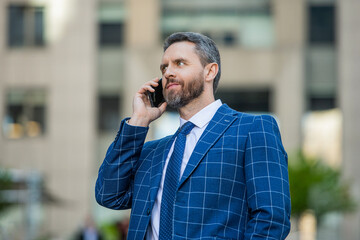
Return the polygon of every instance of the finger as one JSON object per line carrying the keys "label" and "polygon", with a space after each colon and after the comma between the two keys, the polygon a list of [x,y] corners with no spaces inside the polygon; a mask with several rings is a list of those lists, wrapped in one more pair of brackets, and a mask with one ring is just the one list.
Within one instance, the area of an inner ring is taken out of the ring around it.
{"label": "finger", "polygon": [[150,102],[147,94],[142,93],[138,92],[139,93],[136,93],[134,98],[137,99],[141,100],[143,103],[147,105],[148,104],[150,104]]}
{"label": "finger", "polygon": [[152,81],[157,82],[161,79],[158,77],[155,78],[150,81]]}
{"label": "finger", "polygon": [[154,92],[155,91],[154,88],[150,85],[145,84],[140,88],[139,93],[141,94],[145,93],[147,91]]}
{"label": "finger", "polygon": [[157,87],[159,85],[158,81],[160,80],[157,78],[156,79],[149,81],[148,84],[152,86]]}
{"label": "finger", "polygon": [[150,105],[150,101],[148,95],[149,94],[144,93],[142,94],[137,95],[139,96],[139,97],[145,105]]}
{"label": "finger", "polygon": [[165,112],[167,105],[167,104],[168,103],[165,102],[161,103],[159,107],[158,107],[161,112],[161,114]]}
{"label": "finger", "polygon": [[159,78],[155,78],[151,80],[142,85],[143,86],[139,89],[138,93],[142,94],[146,92],[146,91],[155,92],[154,87],[156,87],[160,84],[157,82],[161,79]]}

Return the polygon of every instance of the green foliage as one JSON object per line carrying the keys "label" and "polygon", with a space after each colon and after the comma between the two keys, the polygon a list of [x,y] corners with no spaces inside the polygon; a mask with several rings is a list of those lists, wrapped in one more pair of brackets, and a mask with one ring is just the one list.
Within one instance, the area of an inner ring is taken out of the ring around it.
{"label": "green foliage", "polygon": [[335,212],[347,212],[355,209],[356,205],[350,194],[350,185],[341,178],[341,172],[325,164],[318,160],[305,157],[303,153],[299,152],[294,158],[289,160],[289,170],[290,186],[292,210],[292,215],[298,217],[307,210],[312,210],[319,221],[326,213]]}
{"label": "green foliage", "polygon": [[8,173],[8,172],[3,169],[0,168],[0,213],[4,211],[6,209],[11,206],[11,204],[4,201],[3,192],[1,191],[9,189],[12,187],[12,182],[10,177]]}
{"label": "green foliage", "polygon": [[103,224],[100,229],[103,236],[105,240],[115,240],[119,239],[119,233],[115,223],[106,223],[108,224]]}

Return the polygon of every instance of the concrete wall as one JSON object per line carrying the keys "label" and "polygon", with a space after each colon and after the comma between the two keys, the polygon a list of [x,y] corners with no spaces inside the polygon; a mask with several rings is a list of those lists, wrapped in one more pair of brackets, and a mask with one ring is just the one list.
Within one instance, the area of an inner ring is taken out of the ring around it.
{"label": "concrete wall", "polygon": [[285,147],[290,154],[301,147],[301,120],[304,110],[304,82],[304,47],[305,25],[305,2],[301,0],[286,1],[276,0],[273,2],[276,31],[276,46],[277,58],[275,61],[277,65],[276,67],[275,90],[275,104],[276,108],[275,112],[279,117],[281,126],[282,138]]}
{"label": "concrete wall", "polygon": [[[348,0],[344,1],[338,1],[339,48],[339,86],[340,104],[343,114],[343,170],[346,179],[352,181],[352,192],[356,199],[360,200],[360,164],[359,162],[360,150],[359,146],[360,142],[360,109],[359,105],[360,101],[360,83],[359,79],[360,73],[360,32],[359,28],[360,24],[360,2],[355,0]],[[350,214],[346,215],[343,225],[343,230],[341,238],[345,240],[359,239],[360,233],[360,211],[358,205],[358,210]]]}
{"label": "concrete wall", "polygon": [[[93,189],[90,172],[93,167],[94,154],[95,124],[94,120],[95,112],[95,65],[96,49],[95,0],[80,0],[76,1],[68,0],[45,0],[36,1],[36,5],[45,6],[46,46],[38,48],[27,47],[16,49],[8,49],[3,37],[0,38],[0,55],[1,67],[0,76],[1,106],[3,114],[5,89],[18,87],[25,88],[46,88],[47,97],[46,108],[47,130],[44,136],[14,140],[9,140],[1,137],[1,151],[0,160],[2,166],[27,170],[38,169],[44,174],[46,186],[51,193],[63,200],[64,205],[47,207],[45,215],[47,231],[60,236],[64,236],[74,230],[84,218],[89,211],[90,196]],[[6,36],[7,4],[18,1],[0,1],[0,32],[2,36]]]}

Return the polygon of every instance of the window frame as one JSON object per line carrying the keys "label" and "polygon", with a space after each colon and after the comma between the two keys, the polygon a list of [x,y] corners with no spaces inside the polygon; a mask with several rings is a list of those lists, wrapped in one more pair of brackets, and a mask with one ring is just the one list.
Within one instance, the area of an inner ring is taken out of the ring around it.
{"label": "window frame", "polygon": [[[7,47],[11,49],[24,48],[34,47],[35,48],[41,48],[46,46],[46,7],[43,5],[36,5],[24,3],[9,3],[7,6],[7,32],[6,30],[7,38]],[[13,27],[17,27],[16,23],[12,22],[12,17],[11,8],[17,8],[20,13],[21,11],[22,19],[22,27],[21,32],[17,32],[19,36],[13,36]],[[40,29],[36,23],[37,19],[37,13],[41,13]],[[20,36],[21,39],[15,39]]]}
{"label": "window frame", "polygon": [[[3,91],[3,100],[4,104],[2,117],[1,121],[2,127],[1,131],[4,138],[10,140],[30,139],[37,138],[41,138],[45,137],[48,133],[48,101],[49,92],[47,88],[41,87],[13,87],[7,88]],[[23,108],[21,111],[26,120],[22,121],[15,121],[7,124],[17,124],[21,126],[24,131],[22,135],[18,137],[11,137],[6,131],[6,119],[9,114],[9,106],[15,106],[16,104],[9,101],[10,96],[11,92],[17,93],[15,91],[24,93],[21,101],[18,105]],[[37,121],[41,124],[38,125],[40,132],[36,135],[30,135],[27,124],[34,124],[37,117],[35,116],[36,108],[40,106],[43,108],[43,112],[42,121]],[[35,103],[34,98],[40,98],[43,100],[40,100],[41,104]],[[43,94],[41,95],[35,96],[39,93]],[[29,100],[30,97],[33,100]],[[30,95],[35,94],[32,96]]]}

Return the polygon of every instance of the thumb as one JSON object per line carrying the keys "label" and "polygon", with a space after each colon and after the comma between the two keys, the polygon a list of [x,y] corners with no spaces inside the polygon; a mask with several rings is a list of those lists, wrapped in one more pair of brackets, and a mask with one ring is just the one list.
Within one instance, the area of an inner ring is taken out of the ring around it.
{"label": "thumb", "polygon": [[158,107],[162,115],[165,111],[167,106],[167,104],[168,103],[164,102]]}

